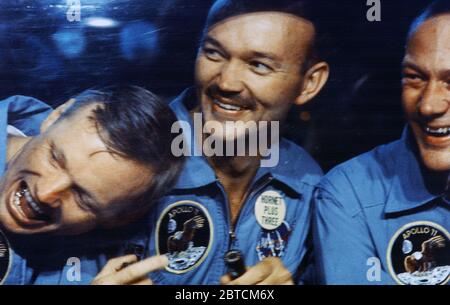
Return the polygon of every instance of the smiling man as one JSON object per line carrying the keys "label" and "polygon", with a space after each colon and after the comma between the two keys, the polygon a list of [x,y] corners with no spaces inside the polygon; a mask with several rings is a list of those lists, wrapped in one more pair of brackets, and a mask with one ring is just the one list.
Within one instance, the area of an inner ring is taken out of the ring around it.
{"label": "smiling man", "polygon": [[[255,134],[248,126],[278,123],[282,128],[290,109],[306,104],[316,96],[328,80],[328,64],[318,58],[319,27],[315,22],[314,1],[256,1],[228,0],[215,2],[209,12],[197,58],[195,70],[196,81],[195,88],[188,89],[171,104],[178,117],[196,132],[190,140],[190,149],[204,152],[203,156],[190,156],[177,184],[158,204],[151,217],[153,228],[150,243],[150,254],[168,254],[169,264],[165,270],[150,275],[155,283],[163,284],[290,284],[299,271],[303,275],[309,256],[308,238],[311,211],[310,205],[313,189],[322,174],[319,166],[302,148],[284,139],[277,143],[271,143],[270,148],[279,150],[280,161],[272,167],[263,167],[261,150],[255,157],[247,153],[253,148],[248,146],[245,154],[236,154],[235,149],[223,154],[209,155],[203,151],[206,136],[213,137],[217,146],[227,142],[235,143],[244,138],[250,141]],[[248,271],[237,279],[231,279],[223,256],[230,250],[239,250],[243,255]],[[193,129],[193,117],[201,115],[204,124],[214,128]],[[279,131],[272,128],[266,135]]]}
{"label": "smiling man", "polygon": [[[56,235],[77,235],[99,228],[109,229],[135,221],[149,211],[152,201],[163,195],[175,180],[182,164],[181,159],[173,156],[169,150],[173,136],[170,132],[170,127],[176,120],[175,115],[151,93],[139,87],[113,87],[102,90],[89,90],[75,97],[51,113],[42,124],[41,133],[32,137],[26,137],[20,130],[35,134],[37,125],[50,110],[36,100],[17,97],[1,102],[2,121],[9,124],[2,132],[2,155],[7,164],[0,182],[0,208],[1,244],[6,250],[0,258],[1,268],[0,281],[13,284],[30,283],[58,283],[66,278],[58,273],[52,277],[47,273],[40,279],[38,274],[46,270],[42,265],[50,265],[52,254],[49,244],[64,249],[68,245],[61,239],[46,237]],[[40,262],[39,268],[29,268],[34,256],[45,256],[45,261]],[[93,249],[102,241],[94,238],[90,240]],[[92,267],[91,278],[96,275],[97,269]]]}
{"label": "smiling man", "polygon": [[450,113],[450,0],[435,1],[412,25],[407,40],[406,52],[403,62],[403,106],[409,123],[400,140],[380,147],[339,166],[324,177],[319,186],[316,203],[316,242],[319,265],[318,272],[325,284],[447,284],[450,278]]}

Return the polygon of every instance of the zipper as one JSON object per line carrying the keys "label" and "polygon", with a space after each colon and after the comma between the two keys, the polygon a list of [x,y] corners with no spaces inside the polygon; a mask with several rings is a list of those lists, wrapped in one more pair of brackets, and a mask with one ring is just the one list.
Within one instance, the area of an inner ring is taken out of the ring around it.
{"label": "zipper", "polygon": [[236,235],[235,230],[239,223],[240,218],[242,212],[247,204],[247,202],[255,196],[255,194],[265,187],[273,180],[273,176],[269,176],[269,177],[265,179],[254,187],[250,194],[245,196],[244,203],[241,207],[236,218],[235,224],[232,223],[231,216],[231,208],[229,203],[228,198],[224,189],[220,182],[218,180],[218,184],[222,191],[225,196],[228,213],[229,234],[228,243],[228,250],[232,250],[234,244],[236,240]]}

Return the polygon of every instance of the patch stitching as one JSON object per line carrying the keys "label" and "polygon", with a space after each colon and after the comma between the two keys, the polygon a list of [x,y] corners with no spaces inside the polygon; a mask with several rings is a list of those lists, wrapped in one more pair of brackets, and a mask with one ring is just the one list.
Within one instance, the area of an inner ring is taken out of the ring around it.
{"label": "patch stitching", "polygon": [[[0,278],[0,285],[1,285],[5,282],[8,277],[11,270],[12,264],[12,252],[8,239],[7,239],[5,234],[0,230],[0,240],[5,242],[6,252],[7,250],[8,256],[7,258],[6,256],[8,266],[7,266],[5,274],[4,273],[3,278]],[[5,257],[0,257],[0,261],[1,260],[5,259]]]}
{"label": "patch stitching", "polygon": [[[386,252],[386,256],[388,264],[388,268],[390,276],[395,280],[397,284],[402,285],[408,285],[403,282],[398,278],[397,274],[394,269],[391,258],[392,254],[392,249],[394,244],[397,240],[400,235],[407,229],[416,226],[429,226],[439,230],[446,235],[448,241],[450,241],[450,234],[445,228],[438,224],[430,221],[417,221],[408,223],[399,228],[394,234],[391,238]],[[445,285],[449,282],[450,278],[450,274],[445,278],[447,279],[438,285]]]}
{"label": "patch stitching", "polygon": [[191,200],[182,200],[176,202],[169,205],[163,210],[158,219],[156,228],[155,237],[156,251],[157,255],[161,255],[160,248],[160,241],[159,236],[161,224],[162,220],[167,216],[168,212],[178,206],[186,205],[190,205],[195,207],[199,209],[205,216],[209,226],[209,238],[207,247],[201,258],[188,268],[183,270],[177,270],[173,269],[168,266],[164,269],[170,273],[179,274],[183,274],[188,272],[200,266],[209,254],[214,238],[214,228],[213,224],[212,219],[207,209],[199,203]]}

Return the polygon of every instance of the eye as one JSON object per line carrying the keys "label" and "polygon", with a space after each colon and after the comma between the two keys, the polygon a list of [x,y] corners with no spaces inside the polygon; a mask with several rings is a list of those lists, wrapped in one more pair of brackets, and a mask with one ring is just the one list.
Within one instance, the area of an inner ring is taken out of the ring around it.
{"label": "eye", "polygon": [[59,161],[55,147],[53,143],[50,143],[49,148],[49,159],[51,164],[56,167],[59,166]]}
{"label": "eye", "polygon": [[72,191],[76,201],[81,209],[85,210],[86,211],[92,211],[92,204],[91,204],[89,196],[82,190],[78,187],[77,186],[73,186],[72,189]]}
{"label": "eye", "polygon": [[84,201],[83,195],[79,190],[74,187],[73,189],[73,193],[76,199],[76,200],[79,204],[79,205],[84,207],[85,206]]}
{"label": "eye", "polygon": [[207,58],[214,61],[218,61],[219,60],[223,57],[221,53],[217,50],[212,48],[206,47],[204,47],[203,50],[203,52]]}
{"label": "eye", "polygon": [[414,81],[414,82],[418,81],[422,81],[423,79],[424,78],[420,75],[415,73],[404,73],[403,75],[403,79],[407,81]]}
{"label": "eye", "polygon": [[266,64],[259,61],[253,61],[249,63],[249,64],[252,70],[256,73],[261,75],[265,75],[270,73],[274,71],[273,68]]}

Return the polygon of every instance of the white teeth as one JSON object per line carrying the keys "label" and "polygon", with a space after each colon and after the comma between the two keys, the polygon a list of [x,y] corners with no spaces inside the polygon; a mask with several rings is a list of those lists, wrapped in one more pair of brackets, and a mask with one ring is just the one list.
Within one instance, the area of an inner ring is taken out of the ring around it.
{"label": "white teeth", "polygon": [[25,197],[27,201],[31,207],[35,212],[39,214],[43,214],[43,212],[42,210],[33,199],[27,187],[26,189],[25,187],[24,191]]}
{"label": "white teeth", "polygon": [[445,136],[450,134],[450,127],[438,128],[433,129],[435,128],[426,127],[425,129],[427,133],[433,134],[434,135]]}
{"label": "white teeth", "polygon": [[14,198],[14,203],[18,209],[21,214],[26,217],[24,212],[21,206],[20,199],[23,195],[23,193],[21,190],[20,192],[16,192]]}
{"label": "white teeth", "polygon": [[15,193],[14,198],[14,203],[18,208],[21,213],[25,216],[25,214],[22,208],[21,201],[20,201],[23,196],[25,196],[25,198],[32,210],[38,214],[45,214],[42,210],[33,199],[27,187]]}
{"label": "white teeth", "polygon": [[215,103],[220,107],[224,109],[234,111],[239,111],[243,109],[240,107],[228,104],[221,103],[220,101],[216,100],[214,100],[214,104]]}

